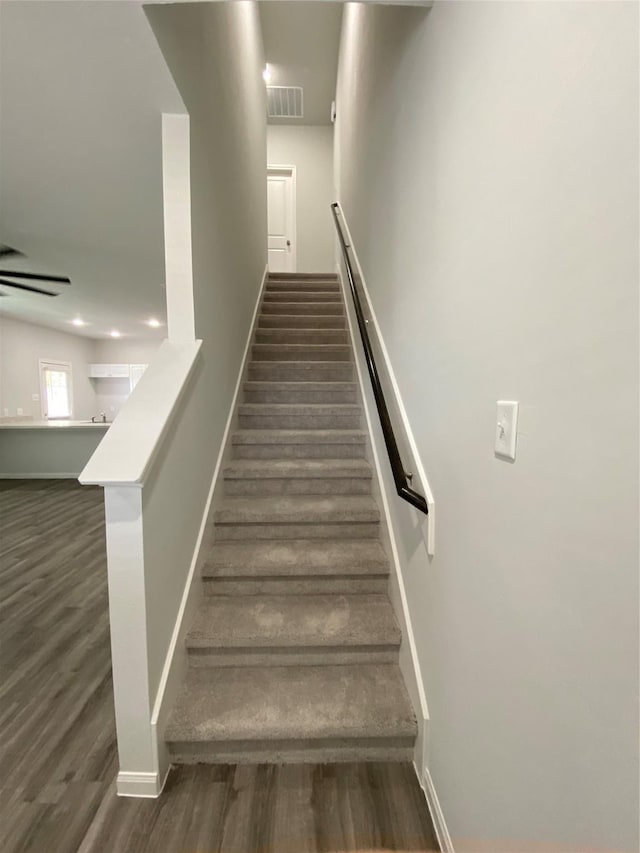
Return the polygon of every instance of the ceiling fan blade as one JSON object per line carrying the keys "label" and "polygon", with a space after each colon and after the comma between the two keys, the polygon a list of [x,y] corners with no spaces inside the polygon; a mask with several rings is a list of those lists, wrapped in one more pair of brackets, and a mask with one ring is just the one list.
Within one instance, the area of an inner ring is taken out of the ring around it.
{"label": "ceiling fan blade", "polygon": [[57,293],[49,291],[30,285],[12,282],[0,278],[0,285],[8,287],[11,287],[26,291],[54,297],[60,295]]}
{"label": "ceiling fan blade", "polygon": [[0,245],[0,257],[19,256],[24,256],[24,254],[18,250],[6,245]]}
{"label": "ceiling fan blade", "polygon": [[67,277],[45,275],[16,271],[12,271],[0,269],[0,275],[8,276],[28,280],[56,282],[66,284],[71,284],[71,280]]}

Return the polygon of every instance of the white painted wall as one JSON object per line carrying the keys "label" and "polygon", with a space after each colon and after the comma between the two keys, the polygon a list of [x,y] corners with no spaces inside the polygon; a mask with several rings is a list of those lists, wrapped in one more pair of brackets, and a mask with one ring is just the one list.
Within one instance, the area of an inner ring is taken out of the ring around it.
{"label": "white painted wall", "polygon": [[334,201],[333,194],[333,126],[282,126],[268,125],[267,130],[267,160],[270,165],[296,165],[297,272],[327,272],[333,270],[333,227],[329,205]]}
{"label": "white painted wall", "polygon": [[[349,4],[346,8],[339,70],[336,139],[339,194],[438,511],[435,557],[430,560],[412,509],[393,499],[394,523],[431,718],[428,768],[457,851],[638,850],[638,6],[630,3],[455,3],[436,4],[430,12]],[[500,462],[492,454],[497,399],[521,401],[516,463]]]}
{"label": "white painted wall", "polygon": [[4,416],[5,408],[9,417],[16,417],[18,408],[22,409],[25,417],[42,418],[41,402],[32,400],[32,395],[40,395],[39,359],[68,361],[72,364],[73,405],[73,418],[80,420],[87,419],[96,414],[97,406],[95,391],[88,376],[88,366],[92,359],[93,342],[89,339],[0,315],[0,416]]}

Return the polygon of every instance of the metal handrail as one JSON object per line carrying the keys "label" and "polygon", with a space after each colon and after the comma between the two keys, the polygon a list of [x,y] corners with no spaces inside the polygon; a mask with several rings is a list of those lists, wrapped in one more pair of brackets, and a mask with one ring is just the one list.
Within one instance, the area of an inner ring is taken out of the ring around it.
{"label": "metal handrail", "polygon": [[387,451],[397,493],[403,499],[424,513],[428,514],[427,499],[409,486],[409,481],[412,475],[407,473],[403,465],[379,377],[367,329],[367,325],[356,286],[351,262],[348,251],[350,247],[347,243],[339,219],[340,210],[338,203],[332,203],[331,208],[346,267],[348,279],[370,379]]}

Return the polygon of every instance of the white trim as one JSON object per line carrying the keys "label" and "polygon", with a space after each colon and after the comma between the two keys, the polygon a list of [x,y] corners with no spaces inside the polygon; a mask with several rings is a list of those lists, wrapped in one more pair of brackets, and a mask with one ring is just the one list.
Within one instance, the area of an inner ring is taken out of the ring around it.
{"label": "white trim", "polygon": [[432,779],[429,772],[428,768],[424,767],[424,772],[422,776],[414,764],[419,783],[423,791],[429,810],[439,846],[442,853],[455,853],[453,845]]}
{"label": "white trim", "polygon": [[[353,241],[343,209],[338,202],[340,215],[357,269],[360,280],[361,287],[367,301],[368,312],[373,323],[385,366],[392,388],[412,456],[412,461],[416,469],[418,483],[414,479],[415,487],[424,489],[429,512],[426,518],[426,538],[427,552],[431,557],[435,552],[435,501],[425,473],[421,459],[406,412],[384,340],[372,304],[361,265],[354,247]],[[416,517],[424,518],[423,514],[416,510]]]}
{"label": "white trim", "polygon": [[68,374],[68,389],[69,415],[57,419],[64,420],[72,420],[74,408],[73,381],[73,370],[71,362],[58,359],[39,358],[38,362],[39,366],[39,375],[41,414],[43,419],[48,420],[49,418],[46,409],[48,409],[48,401],[44,379],[43,371],[49,368],[53,368],[58,367]]}
{"label": "white trim", "polygon": [[[395,613],[403,628],[403,635],[407,642],[410,660],[403,653],[406,647],[404,642],[401,646],[399,664],[408,687],[413,683],[415,689],[410,691],[418,699],[420,715],[418,721],[418,734],[414,754],[422,767],[426,767],[429,713],[419,660],[397,546],[379,456],[374,438],[371,414],[364,391],[364,376],[358,357],[359,351],[357,347],[350,311],[351,304],[348,300],[346,284],[342,275],[341,265],[338,263],[336,267],[341,284],[346,308],[346,316],[355,357],[354,361],[360,387],[363,406],[375,469],[380,490],[380,498],[385,518],[389,544],[397,582],[402,613]],[[396,603],[392,596],[392,604]]]}
{"label": "white trim", "polygon": [[293,250],[291,254],[293,267],[289,272],[297,273],[297,167],[294,165],[289,165],[267,164],[267,181],[270,173],[283,172],[289,172],[292,180],[291,187],[291,197],[290,204],[292,215],[292,240]]}
{"label": "white trim", "polygon": [[194,581],[200,578],[197,569],[200,563],[201,552],[214,494],[236,409],[239,395],[254,334],[259,309],[268,274],[268,267],[265,266],[229,412],[219,451],[190,566],[163,668],[151,715],[151,728],[157,763],[161,773],[166,777],[169,767],[169,761],[164,742],[164,729],[170,712],[184,677],[188,664],[184,641],[202,596],[202,585]]}
{"label": "white trim", "polygon": [[161,781],[159,773],[147,772],[128,772],[120,771],[117,776],[116,785],[117,796],[144,798],[157,798],[161,793],[166,781],[167,773]]}

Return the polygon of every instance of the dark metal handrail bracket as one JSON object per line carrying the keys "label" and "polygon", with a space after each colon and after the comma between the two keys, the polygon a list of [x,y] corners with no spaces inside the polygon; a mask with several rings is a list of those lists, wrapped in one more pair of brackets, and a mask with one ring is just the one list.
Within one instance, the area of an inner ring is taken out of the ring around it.
{"label": "dark metal handrail bracket", "polygon": [[396,489],[399,496],[424,513],[429,513],[426,498],[411,488],[409,484],[409,478],[403,465],[391,422],[374,357],[362,307],[355,283],[353,269],[349,254],[349,248],[339,219],[340,213],[339,204],[333,203],[331,208],[346,268],[348,279],[370,379]]}

